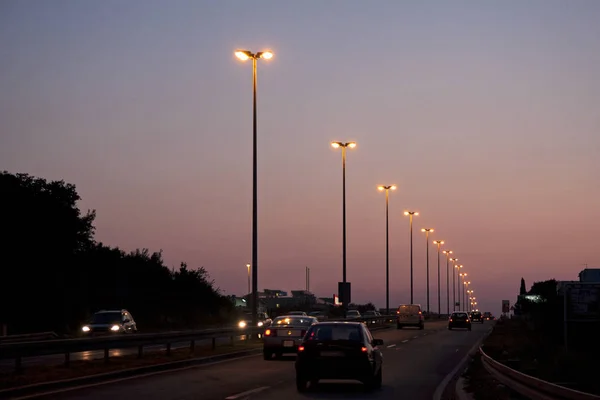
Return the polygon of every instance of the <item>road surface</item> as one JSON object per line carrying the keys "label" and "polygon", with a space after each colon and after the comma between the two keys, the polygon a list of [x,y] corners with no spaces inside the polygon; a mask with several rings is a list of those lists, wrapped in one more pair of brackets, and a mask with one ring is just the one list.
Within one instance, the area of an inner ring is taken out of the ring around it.
{"label": "road surface", "polygon": [[475,324],[472,331],[460,330],[447,331],[446,322],[428,322],[424,330],[406,328],[402,330],[391,329],[374,333],[374,337],[384,339],[384,376],[382,389],[369,393],[364,392],[360,383],[348,382],[320,382],[316,390],[302,394],[297,393],[295,386],[294,356],[282,360],[264,361],[261,356],[249,356],[242,359],[119,381],[97,386],[85,387],[62,393],[54,393],[45,398],[62,399],[112,400],[138,398],[150,400],[176,399],[181,400],[239,400],[322,399],[365,398],[390,399],[405,398],[413,400],[425,399],[431,400],[437,387],[492,325],[488,324]]}

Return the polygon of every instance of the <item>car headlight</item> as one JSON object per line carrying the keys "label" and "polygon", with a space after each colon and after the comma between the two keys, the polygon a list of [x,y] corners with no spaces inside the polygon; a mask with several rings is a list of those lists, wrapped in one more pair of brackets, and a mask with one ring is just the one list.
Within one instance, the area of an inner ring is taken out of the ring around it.
{"label": "car headlight", "polygon": [[90,327],[88,326],[83,326],[82,329],[83,332],[88,332],[90,331]]}
{"label": "car headlight", "polygon": [[263,322],[258,322],[258,327],[261,327],[265,324]]}
{"label": "car headlight", "polygon": [[246,326],[246,322],[242,321],[240,321],[238,325],[240,328],[245,328]]}
{"label": "car headlight", "polygon": [[117,325],[113,325],[110,329],[112,330],[110,331],[117,331],[121,328]]}

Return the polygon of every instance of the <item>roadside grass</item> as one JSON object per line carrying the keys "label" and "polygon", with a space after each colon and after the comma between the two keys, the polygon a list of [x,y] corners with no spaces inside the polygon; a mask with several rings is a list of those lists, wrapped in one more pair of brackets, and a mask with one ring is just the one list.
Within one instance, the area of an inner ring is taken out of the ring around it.
{"label": "roadside grass", "polygon": [[143,354],[142,358],[138,358],[137,354],[120,356],[111,356],[107,363],[103,359],[71,361],[69,366],[62,365],[42,366],[26,366],[20,373],[12,372],[0,372],[0,390],[36,384],[76,378],[134,368],[161,364],[176,361],[213,356],[253,349],[262,348],[262,340],[257,339],[247,342],[236,342],[232,345],[218,345],[214,350],[210,347],[202,346],[197,346],[192,354],[189,347],[184,348],[172,349],[171,354],[167,355],[165,350],[149,351]]}

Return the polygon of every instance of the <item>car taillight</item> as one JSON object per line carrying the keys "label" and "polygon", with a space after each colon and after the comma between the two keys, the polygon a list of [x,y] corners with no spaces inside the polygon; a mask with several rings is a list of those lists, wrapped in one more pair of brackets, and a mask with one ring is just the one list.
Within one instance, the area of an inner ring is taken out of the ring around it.
{"label": "car taillight", "polygon": [[423,313],[420,311],[417,313],[420,315]]}
{"label": "car taillight", "polygon": [[449,319],[450,322],[454,321],[452,320],[454,319]]}
{"label": "car taillight", "polygon": [[361,349],[362,352],[366,352],[369,350],[367,348],[363,346]]}
{"label": "car taillight", "polygon": [[303,346],[299,346],[298,348],[298,352],[301,352],[305,350],[305,347]]}
{"label": "car taillight", "polygon": [[267,329],[264,334],[266,335],[264,336],[271,336],[271,332],[272,333],[270,329]]}

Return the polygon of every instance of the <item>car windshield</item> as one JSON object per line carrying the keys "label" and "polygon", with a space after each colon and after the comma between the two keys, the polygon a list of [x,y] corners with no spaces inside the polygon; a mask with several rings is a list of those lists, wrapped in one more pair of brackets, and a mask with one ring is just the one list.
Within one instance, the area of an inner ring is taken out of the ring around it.
{"label": "car windshield", "polygon": [[416,305],[401,305],[399,308],[399,313],[402,314],[418,314],[420,310],[420,307]]}
{"label": "car windshield", "polygon": [[101,324],[120,323],[121,321],[121,313],[119,312],[104,312],[100,313],[97,313],[93,315],[91,322],[93,324]]}
{"label": "car windshield", "polygon": [[456,313],[452,315],[452,318],[461,319],[465,319],[467,318],[467,314],[465,313]]}
{"label": "car windshield", "polygon": [[309,326],[318,321],[311,317],[299,317],[301,316],[289,317],[285,316],[283,317],[277,317],[273,322],[274,326],[283,325],[292,325]]}
{"label": "car windshield", "polygon": [[350,310],[346,313],[349,315],[357,315],[360,313],[356,310]]}
{"label": "car windshield", "polygon": [[313,326],[307,334],[308,340],[323,341],[336,341],[340,340],[345,341],[360,342],[362,339],[361,330],[359,326],[355,325],[348,325],[340,324],[333,325],[321,323]]}
{"label": "car windshield", "polygon": [[363,314],[368,315],[376,315],[376,312],[374,311],[367,311]]}

